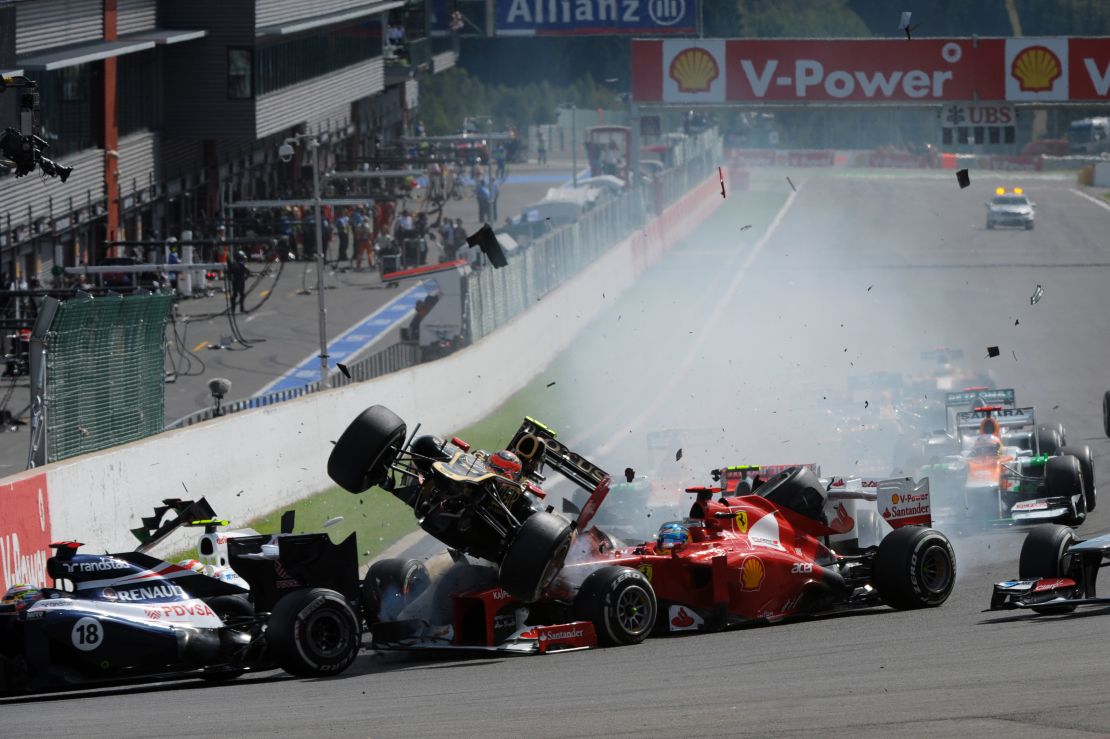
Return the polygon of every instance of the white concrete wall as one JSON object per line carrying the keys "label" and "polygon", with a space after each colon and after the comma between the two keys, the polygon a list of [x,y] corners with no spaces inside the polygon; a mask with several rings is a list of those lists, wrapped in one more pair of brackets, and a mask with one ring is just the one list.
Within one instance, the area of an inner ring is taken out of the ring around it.
{"label": "white concrete wall", "polygon": [[[238,522],[264,514],[331,486],[325,467],[332,443],[357,413],[371,404],[385,404],[413,426],[419,421],[428,432],[449,433],[481,419],[548,365],[598,313],[722,203],[715,176],[667,210],[663,216],[610,249],[596,261],[523,314],[475,344],[445,358],[376,379],[213,420],[118,447],[53,464],[0,481],[0,504],[5,484],[45,475],[50,526],[44,534],[57,539],[77,538],[95,549],[116,551],[133,549],[135,541],[129,532],[165,498],[207,498],[220,516]],[[163,552],[188,546],[194,532],[183,532],[158,548]],[[38,510],[21,513],[38,524]],[[5,516],[0,517],[0,542],[5,534]]]}

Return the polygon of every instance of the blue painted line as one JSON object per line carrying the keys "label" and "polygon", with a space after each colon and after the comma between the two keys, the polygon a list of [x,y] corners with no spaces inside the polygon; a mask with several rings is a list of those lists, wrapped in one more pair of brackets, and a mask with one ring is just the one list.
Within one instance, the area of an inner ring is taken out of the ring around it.
{"label": "blue painted line", "polygon": [[[364,350],[410,316],[415,311],[416,303],[439,288],[435,280],[430,279],[410,288],[376,311],[338,336],[328,344],[329,368],[334,368],[335,362],[342,362]],[[312,354],[305,358],[301,363],[285,372],[282,377],[257,392],[253,397],[302,387],[319,379],[319,354]]]}

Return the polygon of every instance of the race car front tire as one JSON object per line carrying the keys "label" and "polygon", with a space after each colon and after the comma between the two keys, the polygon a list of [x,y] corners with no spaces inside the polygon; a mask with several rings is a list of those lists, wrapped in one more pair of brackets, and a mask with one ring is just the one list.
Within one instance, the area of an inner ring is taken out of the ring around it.
{"label": "race car front tire", "polygon": [[1064,446],[1061,450],[1062,454],[1076,457],[1079,463],[1086,502],[1086,510],[1089,514],[1094,510],[1097,503],[1097,493],[1092,454],[1088,445],[1078,448]]}
{"label": "race car front tire", "polygon": [[430,575],[421,561],[413,559],[394,558],[377,561],[371,565],[364,579],[361,594],[361,601],[364,618],[367,624],[395,620],[406,606],[425,591],[430,583]]}
{"label": "race car front tire", "polygon": [[1054,456],[1046,461],[1044,469],[1045,490],[1048,497],[1065,497],[1073,507],[1073,511],[1067,523],[1077,526],[1085,520],[1087,509],[1083,475],[1080,461],[1077,457],[1069,455]]}
{"label": "race car front tire", "polygon": [[385,481],[390,467],[397,458],[404,443],[407,429],[403,420],[385,406],[374,405],[364,411],[350,423],[333,447],[329,457],[327,469],[329,477],[350,493],[361,493]]}
{"label": "race car front tire", "polygon": [[541,511],[533,514],[526,519],[510,544],[500,564],[499,573],[499,585],[514,597],[526,603],[535,601],[554,580],[563,565],[573,537],[574,526],[563,517]]}
{"label": "race car front tire", "polygon": [[918,527],[903,527],[893,531],[881,541],[873,561],[872,582],[883,602],[899,610],[939,606],[946,601],[955,583],[956,567],[954,550],[949,540],[940,532],[933,529]]}
{"label": "race car front tire", "polygon": [[637,644],[645,640],[654,628],[658,613],[658,604],[651,584],[643,573],[633,568],[611,565],[601,568],[590,574],[584,581],[574,599],[572,609],[574,618],[591,622],[595,628],[600,644],[604,646],[620,646]]}
{"label": "race car front tire", "polygon": [[[1074,531],[1067,526],[1052,524],[1045,524],[1032,529],[1027,535],[1021,549],[1019,559],[1019,579],[1026,580],[1066,577],[1069,572],[1065,564],[1065,555],[1077,538]],[[1046,614],[1072,612],[1076,606],[1052,606],[1050,607],[1033,607],[1034,612]]]}
{"label": "race car front tire", "polygon": [[338,675],[353,663],[361,646],[361,631],[359,619],[340,593],[326,588],[307,588],[292,592],[279,600],[271,614],[266,634],[267,647],[272,658],[286,672],[299,677],[320,677]]}

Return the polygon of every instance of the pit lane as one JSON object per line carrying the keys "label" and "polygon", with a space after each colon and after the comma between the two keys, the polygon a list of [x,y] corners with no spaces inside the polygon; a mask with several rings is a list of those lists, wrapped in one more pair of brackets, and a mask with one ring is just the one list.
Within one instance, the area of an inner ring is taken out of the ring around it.
{"label": "pit lane", "polygon": [[[952,178],[791,177],[799,191],[757,255],[747,261],[761,234],[741,230],[750,220],[751,196],[735,191],[710,224],[645,278],[645,285],[592,325],[560,386],[571,385],[581,426],[566,431],[587,452],[604,447],[606,467],[647,466],[642,432],[667,427],[724,427],[723,444],[710,455],[690,452],[673,465],[702,481],[705,470],[722,463],[820,461],[827,472],[851,472],[854,461],[839,441],[846,376],[871,369],[921,372],[920,352],[939,345],[963,348],[966,367],[991,370],[998,382],[1066,425],[1070,441],[1091,444],[1098,480],[1110,480],[1099,402],[1110,381],[1102,317],[1110,315],[1107,244],[1110,213],[1074,193],[1068,180],[1047,178],[1023,183],[1039,208],[1035,231],[986,231],[984,202],[995,187],[1015,179],[973,174],[973,188],[960,192]],[[833,736],[1104,735],[1110,719],[1103,683],[1109,613],[1102,609],[1051,617],[983,613],[991,583],[1015,575],[1020,535],[1003,531],[956,540],[960,578],[950,601],[938,610],[900,613],[888,610],[706,635],[650,640],[641,646],[548,657],[447,661],[367,653],[339,680],[300,680],[273,673],[217,686],[179,684],[0,702],[5,734],[26,735],[47,723],[53,732],[105,737],[136,734],[263,736],[515,736],[678,735]],[[1110,529],[1109,496],[1080,530],[1087,537]],[[770,173],[754,184],[791,194],[786,182]],[[1039,283],[1045,298],[1032,307],[1028,298]],[[999,345],[1001,357],[986,359],[988,345]]]}

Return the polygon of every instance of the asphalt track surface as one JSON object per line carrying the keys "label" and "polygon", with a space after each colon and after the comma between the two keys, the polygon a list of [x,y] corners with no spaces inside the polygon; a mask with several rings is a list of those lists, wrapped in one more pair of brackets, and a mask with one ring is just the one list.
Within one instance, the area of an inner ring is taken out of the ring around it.
{"label": "asphalt track surface", "polygon": [[[642,456],[642,430],[680,425],[726,427],[712,463],[817,461],[846,473],[835,413],[827,413],[822,399],[844,394],[845,377],[862,369],[922,370],[920,351],[939,345],[964,348],[967,367],[992,370],[997,380],[1066,425],[1070,442],[1091,444],[1099,480],[1110,479],[1099,401],[1110,384],[1103,317],[1109,314],[1110,212],[1073,192],[1066,179],[1025,179],[1023,183],[1039,206],[1035,232],[985,231],[983,202],[1002,178],[974,177],[972,189],[960,192],[952,178],[807,178],[792,174],[798,193],[768,180],[792,200],[769,237],[739,229],[749,221],[745,193],[735,192],[710,224],[645,278],[653,293],[631,296],[589,327],[614,354],[581,356],[582,373],[562,378],[592,411],[591,422],[568,432],[584,450],[598,450],[613,469]],[[1015,575],[1020,535],[1000,531],[956,540],[959,580],[950,601],[938,609],[903,613],[880,607],[867,612],[709,634],[650,640],[639,646],[545,657],[469,660],[415,659],[406,655],[366,653],[338,680],[299,680],[274,672],[215,687],[190,683],[0,702],[3,733],[27,737],[47,726],[57,735],[288,736],[830,736],[1084,736],[1110,733],[1110,709],[1105,687],[1110,612],[1100,609],[1053,617],[984,613],[992,583]],[[1087,536],[1110,529],[1110,502],[1104,502],[1080,530]],[[1031,307],[1029,297],[1040,283],[1044,300]],[[1000,345],[1001,357],[985,359],[987,345]],[[637,299],[645,320],[634,320]]]}

